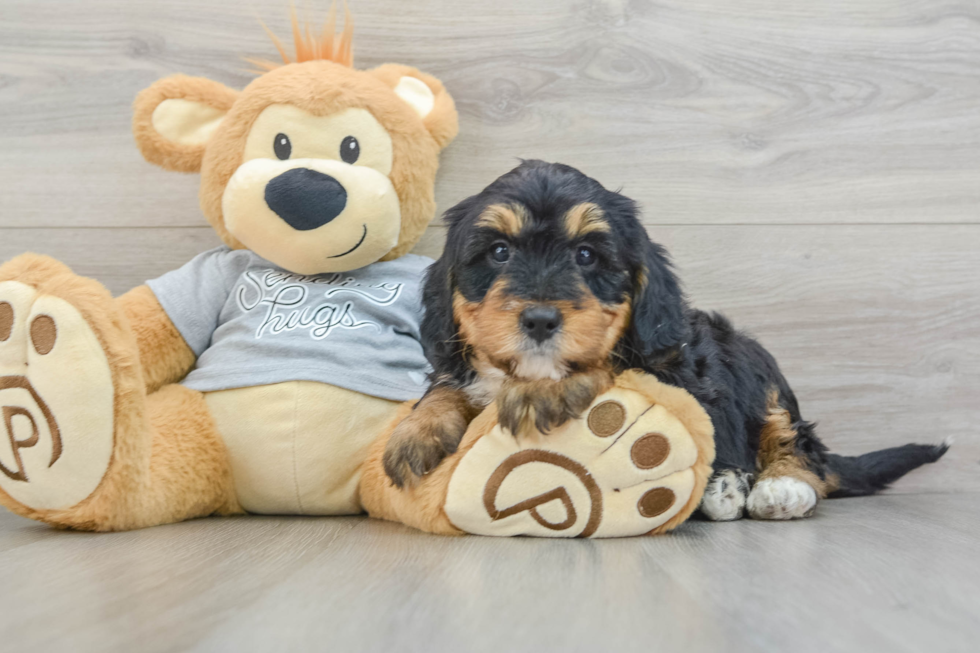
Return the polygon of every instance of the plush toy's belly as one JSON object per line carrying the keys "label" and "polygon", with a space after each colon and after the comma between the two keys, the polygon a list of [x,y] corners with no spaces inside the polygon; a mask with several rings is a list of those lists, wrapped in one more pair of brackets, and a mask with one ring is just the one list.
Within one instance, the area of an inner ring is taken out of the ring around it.
{"label": "plush toy's belly", "polygon": [[399,403],[316,382],[297,381],[285,383],[205,393],[205,397],[229,452],[237,495],[242,507],[249,512],[271,514],[352,514],[362,511],[358,490],[362,464],[371,444],[394,416]]}

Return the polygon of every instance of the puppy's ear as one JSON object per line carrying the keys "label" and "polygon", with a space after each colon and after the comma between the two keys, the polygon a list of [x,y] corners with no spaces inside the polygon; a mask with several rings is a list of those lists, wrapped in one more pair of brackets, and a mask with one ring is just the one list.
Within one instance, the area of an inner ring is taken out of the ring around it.
{"label": "puppy's ear", "polygon": [[238,92],[212,80],[176,75],[157,81],[138,95],[134,104],[133,130],[138,146],[146,160],[169,170],[184,172],[199,172],[207,142],[238,97]]}
{"label": "puppy's ear", "polygon": [[420,329],[422,343],[425,354],[434,371],[435,380],[449,378],[461,383],[465,381],[469,368],[464,359],[464,345],[461,341],[455,319],[453,307],[453,299],[454,285],[451,273],[451,253],[447,250],[426,272],[422,299],[425,310]]}
{"label": "puppy's ear", "polygon": [[422,295],[423,305],[425,309],[420,329],[422,345],[426,356],[433,368],[435,379],[451,379],[460,386],[473,381],[474,372],[467,358],[467,345],[461,337],[454,310],[454,300],[458,286],[453,272],[459,265],[460,252],[464,250],[468,232],[467,225],[469,216],[477,215],[482,203],[480,195],[474,195],[459,202],[444,213],[443,220],[449,227],[442,255],[426,272]]}
{"label": "puppy's ear", "polygon": [[687,330],[685,314],[685,302],[679,282],[673,271],[665,250],[644,236],[641,240],[641,257],[635,264],[633,274],[632,318],[628,335],[632,349],[646,361],[652,356],[677,344],[682,340]]}

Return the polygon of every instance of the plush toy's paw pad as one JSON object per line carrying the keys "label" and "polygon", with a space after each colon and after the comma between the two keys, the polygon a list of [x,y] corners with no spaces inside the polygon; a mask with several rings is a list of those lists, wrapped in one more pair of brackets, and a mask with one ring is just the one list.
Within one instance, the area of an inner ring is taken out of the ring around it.
{"label": "plush toy's paw pad", "polygon": [[581,418],[568,423],[546,435],[534,432],[516,438],[497,426],[475,443],[461,460],[450,481],[445,510],[451,522],[464,531],[489,535],[529,535],[559,537],[611,537],[645,534],[664,524],[686,506],[695,488],[695,475],[692,469],[698,458],[698,449],[684,425],[662,406],[654,405],[639,392],[617,387],[598,397]]}
{"label": "plush toy's paw pad", "polygon": [[811,516],[814,512],[818,501],[818,496],[814,488],[802,480],[786,476],[761,479],[754,487],[748,497],[747,508],[749,514],[753,519],[776,520],[788,520]]}
{"label": "plush toy's paw pad", "polygon": [[0,281],[0,487],[14,500],[32,509],[58,509],[72,507],[95,491],[109,464],[113,446],[113,385],[108,361],[98,338],[78,310],[64,299],[39,293],[32,287],[16,281]]}

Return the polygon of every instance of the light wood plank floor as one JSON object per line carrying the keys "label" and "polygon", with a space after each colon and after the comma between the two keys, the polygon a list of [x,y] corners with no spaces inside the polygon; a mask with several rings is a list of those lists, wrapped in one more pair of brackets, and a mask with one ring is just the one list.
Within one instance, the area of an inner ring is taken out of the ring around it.
{"label": "light wood plank floor", "polygon": [[[616,542],[440,539],[360,518],[207,520],[118,535],[61,533],[0,513],[0,647],[4,650],[449,650],[934,651],[975,650],[980,632],[980,569],[976,562],[980,489],[980,39],[980,3],[973,0],[423,0],[352,0],[359,67],[398,60],[442,77],[461,110],[461,136],[444,154],[436,195],[442,210],[476,191],[525,156],[568,162],[640,201],[650,234],[670,248],[694,304],[727,313],[775,353],[825,442],[841,453],[954,436],[957,443],[943,461],[901,480],[888,496],[825,503],[817,519],[791,524],[690,524],[674,537]],[[54,255],[118,293],[180,265],[218,241],[199,215],[196,177],[166,173],[142,161],[129,133],[131,99],[154,79],[177,72],[207,76],[238,88],[250,81],[241,56],[273,54],[255,14],[281,35],[288,32],[283,0],[1,0],[0,5],[0,261],[29,249]],[[416,251],[437,256],[445,233],[437,219]]]}
{"label": "light wood plank floor", "polygon": [[[440,76],[455,97],[461,113],[461,135],[445,153],[436,192],[441,210],[475,192],[526,156],[571,163],[642,202],[651,236],[669,246],[695,305],[725,312],[773,351],[796,389],[806,417],[819,422],[821,435],[834,450],[849,454],[914,440],[958,442],[937,473],[913,475],[895,485],[895,492],[980,491],[980,401],[980,3],[957,0],[744,0],[588,0],[428,0],[407,5],[400,0],[356,0],[356,60],[363,68],[391,60],[411,64]],[[280,34],[289,33],[283,0],[255,0],[244,5],[216,0],[3,0],[0,10],[0,261],[29,249],[54,255],[118,293],[180,265],[217,242],[197,208],[197,177],[164,172],[142,161],[129,134],[134,94],[161,76],[178,72],[211,77],[238,88],[250,81],[242,56],[274,54],[255,14]],[[444,230],[437,222],[416,251],[435,256],[441,251]]]}
{"label": "light wood plank floor", "polygon": [[669,537],[597,541],[439,537],[360,517],[327,519],[254,517],[202,520],[124,534],[89,534],[55,531],[4,512],[0,517],[0,640],[9,651],[488,651],[677,651],[714,653],[720,651],[900,653],[975,651],[980,632],[980,567],[975,563],[980,526],[980,494],[887,496],[827,501],[813,519],[787,523],[743,521],[722,524],[691,521]]}

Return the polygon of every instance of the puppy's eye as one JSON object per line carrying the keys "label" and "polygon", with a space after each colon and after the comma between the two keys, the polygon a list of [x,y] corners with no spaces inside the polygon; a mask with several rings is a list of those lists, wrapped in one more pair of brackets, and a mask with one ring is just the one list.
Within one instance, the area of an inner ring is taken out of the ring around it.
{"label": "puppy's eye", "polygon": [[595,252],[591,247],[585,246],[580,246],[576,252],[576,262],[579,266],[588,267],[594,264],[597,259],[597,256]]}
{"label": "puppy's eye", "polygon": [[290,140],[287,135],[280,133],[276,135],[274,142],[274,151],[278,159],[283,160],[289,159],[292,148]]}
{"label": "puppy's eye", "polygon": [[340,148],[340,155],[342,160],[349,164],[353,164],[358,160],[360,152],[360,148],[358,140],[352,136],[348,136],[343,139]]}
{"label": "puppy's eye", "polygon": [[492,245],[490,253],[492,259],[499,263],[503,263],[510,259],[510,253],[509,246],[503,242],[497,242]]}

